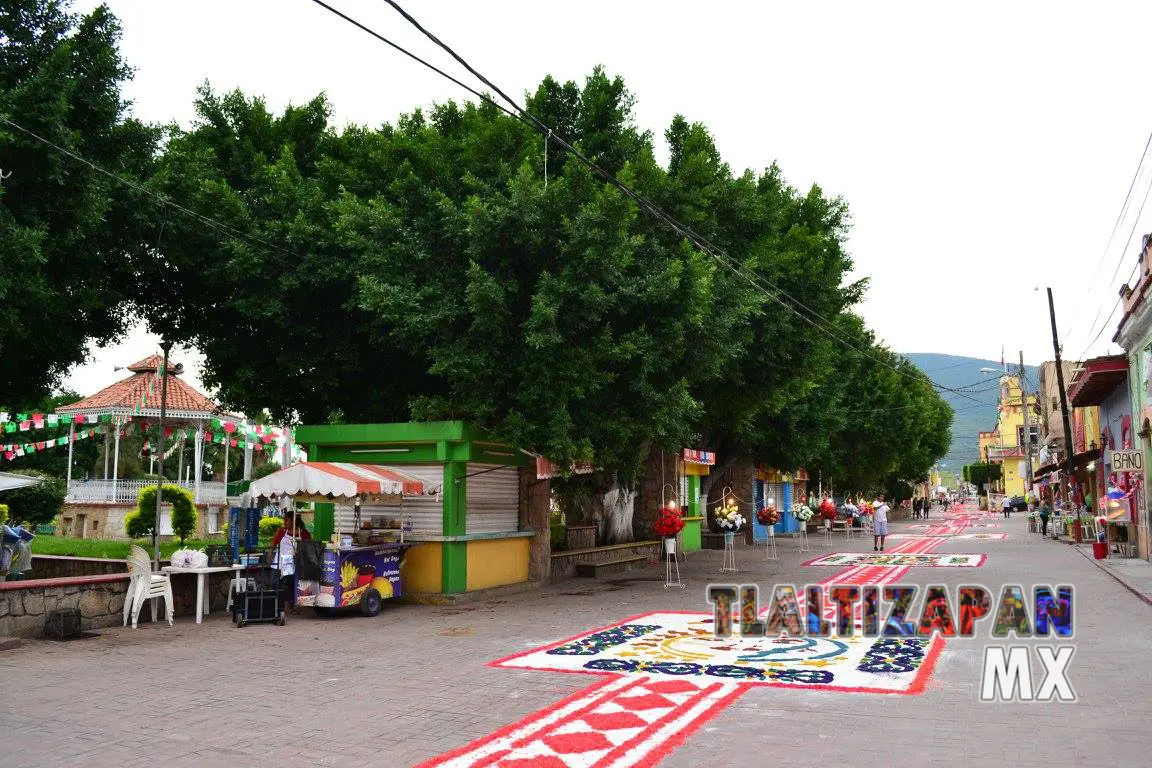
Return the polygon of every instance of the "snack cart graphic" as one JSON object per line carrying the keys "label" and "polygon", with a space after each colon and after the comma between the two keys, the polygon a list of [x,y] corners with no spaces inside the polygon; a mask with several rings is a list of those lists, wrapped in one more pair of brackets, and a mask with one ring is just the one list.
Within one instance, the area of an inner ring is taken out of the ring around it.
{"label": "snack cart graphic", "polygon": [[405,555],[411,544],[390,543],[372,546],[343,548],[338,550],[326,548],[323,554],[320,581],[296,580],[296,606],[304,607],[311,606],[319,614],[328,614],[335,609],[359,606],[362,613],[372,616],[379,612],[382,601],[402,595],[400,570]]}

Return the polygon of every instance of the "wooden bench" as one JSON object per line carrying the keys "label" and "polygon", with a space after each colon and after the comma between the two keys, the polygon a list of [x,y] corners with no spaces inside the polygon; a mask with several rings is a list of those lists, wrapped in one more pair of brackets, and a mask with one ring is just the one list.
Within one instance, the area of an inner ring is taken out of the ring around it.
{"label": "wooden bench", "polygon": [[624,554],[601,562],[584,561],[577,561],[575,565],[575,577],[597,578],[602,574],[623,572],[633,565],[645,563],[649,560],[647,555]]}

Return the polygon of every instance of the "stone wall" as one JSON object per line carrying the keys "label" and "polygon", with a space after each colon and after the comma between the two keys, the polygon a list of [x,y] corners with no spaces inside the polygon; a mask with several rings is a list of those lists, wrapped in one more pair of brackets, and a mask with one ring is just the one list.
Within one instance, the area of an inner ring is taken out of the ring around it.
{"label": "stone wall", "polygon": [[33,554],[30,578],[38,580],[60,578],[120,574],[127,572],[127,564],[125,560],[95,558],[83,558]]}
{"label": "stone wall", "polygon": [[129,582],[126,572],[123,576],[107,576],[40,580],[0,583],[0,636],[23,637],[39,637],[43,635],[48,612],[63,609],[80,609],[82,617],[82,630],[87,631],[121,624],[124,598]]}
{"label": "stone wall", "polygon": [[518,520],[520,530],[530,530],[534,532],[529,544],[529,577],[530,581],[547,582],[550,577],[550,557],[551,551],[550,528],[550,513],[551,497],[549,480],[537,480],[534,465],[530,467],[521,467],[519,471],[519,513]]}
{"label": "stone wall", "polygon": [[[39,579],[11,582],[0,582],[0,636],[39,637],[43,635],[47,614],[53,610],[79,608],[82,614],[82,628],[87,631],[121,625],[124,596],[130,580],[126,571],[108,575]],[[196,576],[188,574],[180,574],[172,577],[174,612],[177,617],[194,615],[196,602]],[[205,597],[213,614],[226,608],[231,573],[209,574]],[[145,605],[141,610],[139,622],[151,622],[150,606]],[[163,621],[163,600],[158,605],[158,617]],[[124,568],[123,561],[106,561],[118,565]]]}
{"label": "stone wall", "polygon": [[[70,503],[65,505],[61,515],[61,524],[58,534],[65,536],[81,536],[80,524],[82,515],[85,528],[82,538],[119,539],[127,539],[124,521],[125,516],[136,508],[134,504],[80,503]],[[198,504],[196,508],[198,515],[197,529],[191,538],[202,539],[217,533],[208,533],[210,515],[218,524],[210,527],[218,529],[220,524],[226,521],[227,508],[222,505]],[[172,537],[162,536],[161,540],[167,540]]]}

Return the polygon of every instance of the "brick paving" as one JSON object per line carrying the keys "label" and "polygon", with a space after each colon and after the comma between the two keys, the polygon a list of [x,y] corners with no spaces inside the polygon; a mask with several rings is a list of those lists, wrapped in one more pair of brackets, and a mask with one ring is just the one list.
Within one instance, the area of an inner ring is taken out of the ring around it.
{"label": "brick paving", "polygon": [[[605,581],[579,580],[477,604],[448,607],[390,605],[374,620],[352,615],[331,620],[291,616],[287,626],[257,625],[240,630],[219,615],[198,626],[189,621],[102,631],[98,638],[61,643],[35,642],[5,653],[0,662],[6,693],[0,708],[5,735],[3,764],[35,766],[310,766],[322,765],[411,766],[463,746],[587,688],[596,679],[583,675],[488,667],[488,662],[650,611],[703,610],[705,585],[712,582],[816,583],[839,569],[799,565],[826,552],[870,551],[871,540],[839,536],[828,546],[814,535],[810,552],[800,553],[794,540],[779,539],[779,561],[765,561],[763,550],[739,549],[737,579],[721,578],[721,552],[693,553],[682,567],[687,589],[665,589],[662,563]],[[985,519],[1004,540],[941,540],[934,553],[987,553],[981,568],[912,568],[899,581],[918,585],[978,583],[996,592],[1003,583],[1073,583],[1076,587],[1076,654],[1069,673],[1079,699],[1073,704],[982,704],[977,697],[990,620],[981,623],[982,638],[949,640],[923,695],[899,696],[756,687],[734,701],[658,764],[692,768],[722,759],[728,766],[841,763],[857,766],[1147,766],[1152,696],[1152,609],[1070,546],[1029,534],[1024,516]],[[920,533],[896,522],[892,532]]]}

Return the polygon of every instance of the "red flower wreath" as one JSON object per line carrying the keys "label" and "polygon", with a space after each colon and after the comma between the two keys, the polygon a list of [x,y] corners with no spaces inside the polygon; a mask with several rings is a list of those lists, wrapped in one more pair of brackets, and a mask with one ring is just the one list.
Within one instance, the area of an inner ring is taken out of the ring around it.
{"label": "red flower wreath", "polygon": [[757,519],[762,525],[771,526],[779,522],[780,517],[777,508],[773,506],[766,506],[757,511]]}
{"label": "red flower wreath", "polygon": [[656,534],[663,538],[671,538],[676,536],[684,527],[685,523],[681,516],[680,511],[673,507],[662,507],[654,525],[654,530]]}

